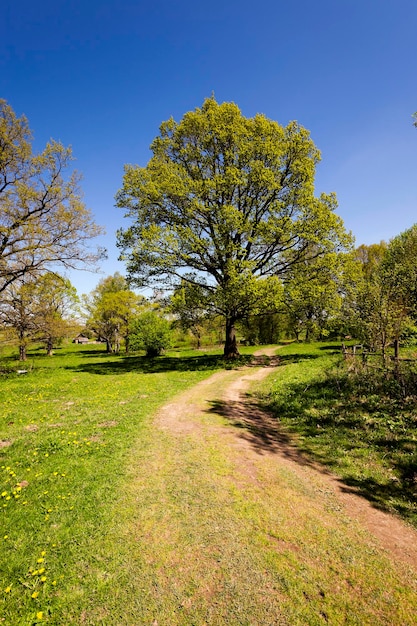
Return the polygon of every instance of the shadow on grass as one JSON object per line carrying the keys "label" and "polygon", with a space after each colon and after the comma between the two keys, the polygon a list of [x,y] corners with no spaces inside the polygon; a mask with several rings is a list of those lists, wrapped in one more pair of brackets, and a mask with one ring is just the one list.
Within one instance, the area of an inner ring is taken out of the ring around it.
{"label": "shadow on grass", "polygon": [[306,360],[310,361],[321,357],[321,354],[304,354],[295,352],[291,354],[283,354],[279,353],[277,356],[282,364],[296,363],[301,362]]}
{"label": "shadow on grass", "polygon": [[292,384],[283,392],[269,397],[267,407],[285,428],[299,436],[302,442],[298,446],[301,453],[329,468],[340,476],[342,484],[364,497],[381,509],[397,512],[417,525],[417,447],[415,439],[415,429],[417,422],[413,411],[402,402],[382,393],[366,396],[347,380],[329,376],[327,380],[314,382],[309,385]]}
{"label": "shadow on grass", "polygon": [[360,495],[382,510],[396,512],[417,526],[417,452],[415,438],[416,419],[411,411],[409,420],[405,417],[400,403],[381,397],[378,402],[374,397],[355,396],[346,381],[330,378],[326,381],[316,381],[309,385],[292,383],[280,390],[281,395],[271,395],[264,404],[248,395],[240,401],[228,402],[213,402],[209,410],[224,417],[234,427],[240,431],[239,436],[251,445],[259,454],[278,453],[303,465],[311,465],[325,473],[330,472],[337,474],[343,490]]}
{"label": "shadow on grass", "polygon": [[247,363],[251,360],[251,356],[244,356],[233,362],[227,362],[221,355],[202,355],[175,357],[164,357],[148,358],[144,356],[138,356],[118,357],[116,361],[113,355],[109,355],[109,360],[102,360],[106,358],[106,354],[97,354],[97,352],[93,352],[94,356],[101,356],[101,361],[94,360],[73,366],[67,365],[66,369],[99,375],[107,375],[122,374],[130,372],[145,373],[161,373],[175,371],[199,371],[221,369],[230,369],[239,367]]}

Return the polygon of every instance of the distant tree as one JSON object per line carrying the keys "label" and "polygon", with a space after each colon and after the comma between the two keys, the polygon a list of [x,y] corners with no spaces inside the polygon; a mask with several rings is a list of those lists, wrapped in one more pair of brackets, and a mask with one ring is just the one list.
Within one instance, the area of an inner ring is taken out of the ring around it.
{"label": "distant tree", "polygon": [[69,268],[90,268],[105,254],[101,249],[90,249],[89,242],[103,231],[93,221],[91,214],[82,201],[79,186],[79,175],[75,172],[65,177],[72,159],[71,149],[51,140],[40,154],[34,154],[31,145],[32,136],[25,117],[17,118],[11,107],[4,100],[0,100],[0,293],[16,280],[44,272],[59,265]]}
{"label": "distant tree", "polygon": [[139,296],[129,289],[127,281],[120,273],[116,273],[101,280],[90,296],[84,297],[84,305],[88,312],[87,327],[94,331],[98,337],[105,341],[107,352],[119,352],[121,339],[124,339],[126,352],[129,352],[130,340],[130,324],[132,320],[138,313],[144,302],[144,298]]}
{"label": "distant tree", "polygon": [[13,282],[3,291],[0,306],[0,319],[6,327],[13,329],[19,340],[19,360],[26,360],[26,350],[29,342],[35,339],[44,343],[49,356],[51,355],[55,343],[67,335],[74,325],[73,312],[78,300],[75,288],[71,285],[70,281],[54,273],[48,272],[39,276],[35,279],[29,275],[26,279],[20,279]]}
{"label": "distant tree", "polygon": [[53,355],[53,349],[58,342],[68,335],[77,324],[74,318],[79,301],[76,290],[69,280],[54,273],[48,272],[37,278],[32,291],[32,302],[31,307],[33,311],[36,322],[36,330],[35,334],[36,338],[44,343],[48,356]]}
{"label": "distant tree", "polygon": [[2,298],[0,304],[0,317],[2,324],[5,328],[10,329],[17,337],[19,349],[19,360],[24,361],[27,359],[27,347],[36,330],[36,321],[31,307],[32,301],[32,293],[34,285],[33,281],[25,282],[20,279],[12,282],[2,294]]}
{"label": "distant tree", "polygon": [[197,342],[197,348],[201,347],[201,339],[205,323],[210,317],[210,293],[200,285],[183,279],[180,286],[172,293],[169,302],[169,311],[173,313],[177,319],[177,324],[184,330],[189,330],[195,338]]}
{"label": "distant tree", "polygon": [[[264,304],[262,298],[275,287],[274,277],[286,275],[290,267],[304,260],[311,244],[315,244],[314,255],[320,255],[350,246],[351,241],[343,227],[342,220],[335,215],[336,201],[334,194],[314,196],[315,167],[320,155],[307,130],[293,121],[285,128],[261,115],[246,119],[234,103],[219,104],[212,98],[205,101],[202,107],[187,113],[179,123],[171,119],[161,125],[160,134],[151,145],[153,156],[146,167],[126,166],[122,188],[116,196],[117,206],[125,209],[132,220],[131,226],[118,232],[118,243],[127,262],[129,277],[137,285],[167,284],[176,287],[187,279],[211,294],[212,308],[225,319],[226,338],[224,350],[225,357],[238,356],[235,328],[236,322],[259,310]],[[267,286],[272,277],[271,290]]]}
{"label": "distant tree", "polygon": [[253,315],[243,320],[240,325],[241,332],[242,332],[244,341],[250,345],[265,344],[271,344],[278,343],[285,330],[285,319],[282,313],[275,313],[271,312],[257,315]]}
{"label": "distant tree", "polygon": [[292,333],[298,340],[301,334],[305,332],[305,340],[327,337],[329,324],[341,316],[342,307],[351,296],[355,289],[359,275],[358,263],[350,253],[342,253],[338,252],[312,258],[312,253],[307,256],[305,262],[295,265],[290,272],[287,280],[284,284],[284,308]]}
{"label": "distant tree", "polygon": [[417,273],[414,266],[417,252],[417,225],[391,240],[388,244],[384,242],[358,248],[356,255],[362,265],[362,280],[359,284],[356,311],[358,336],[373,349],[381,351],[382,359],[385,364],[387,348],[392,344],[399,341],[403,331],[410,323],[410,316],[415,315],[417,302]]}
{"label": "distant tree", "polygon": [[171,328],[169,322],[155,311],[149,310],[136,317],[131,323],[130,329],[131,333],[131,346],[133,350],[145,350],[148,357],[154,357],[158,356],[166,349],[170,347],[171,343]]}

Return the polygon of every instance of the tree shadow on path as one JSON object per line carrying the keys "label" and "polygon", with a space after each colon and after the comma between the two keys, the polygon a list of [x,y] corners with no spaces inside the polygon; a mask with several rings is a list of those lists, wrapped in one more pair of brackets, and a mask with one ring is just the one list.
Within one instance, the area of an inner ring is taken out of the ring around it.
{"label": "tree shadow on path", "polygon": [[[392,513],[394,509],[404,518],[416,524],[417,460],[416,455],[407,452],[406,456],[400,454],[403,446],[408,451],[411,445],[410,438],[403,438],[394,442],[395,451],[390,462],[396,477],[386,479],[380,476],[367,476],[353,471],[344,461],[346,448],[354,454],[364,454],[368,446],[382,454],[387,453],[387,444],[382,445],[380,440],[371,439],[367,440],[368,434],[353,402],[343,410],[335,404],[339,396],[337,388],[330,389],[322,382],[318,382],[307,389],[302,389],[295,385],[294,404],[289,397],[286,403],[272,409],[265,408],[249,393],[243,394],[238,401],[222,400],[212,401],[208,411],[220,415],[226,419],[229,424],[240,431],[239,437],[251,445],[258,454],[276,454],[295,462],[299,465],[312,467],[321,474],[334,477],[342,492],[361,496],[370,502],[375,508]],[[332,414],[310,420],[301,418],[307,407],[318,408],[322,399],[334,404]],[[277,419],[277,412],[285,414],[287,420],[296,420],[299,432],[292,432]],[[315,441],[319,441],[322,436],[332,437],[332,449],[326,453],[325,446],[316,447]],[[358,438],[358,428],[362,434]],[[340,474],[337,479],[333,473]]]}
{"label": "tree shadow on path", "polygon": [[278,424],[272,413],[261,407],[250,394],[245,394],[241,400],[235,401],[215,400],[210,402],[209,413],[213,413],[224,417],[231,426],[240,430],[239,437],[251,445],[258,454],[280,454],[303,466],[311,466],[315,463],[294,445],[294,441]]}

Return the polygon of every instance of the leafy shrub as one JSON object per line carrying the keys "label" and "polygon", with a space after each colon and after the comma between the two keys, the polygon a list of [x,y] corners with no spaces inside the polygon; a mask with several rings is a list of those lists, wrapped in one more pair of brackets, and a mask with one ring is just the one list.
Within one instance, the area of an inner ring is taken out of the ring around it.
{"label": "leafy shrub", "polygon": [[171,346],[171,330],[169,322],[154,311],[148,311],[135,318],[132,323],[129,336],[130,342],[130,346],[132,350],[145,350],[148,357],[152,357],[159,356],[163,351]]}

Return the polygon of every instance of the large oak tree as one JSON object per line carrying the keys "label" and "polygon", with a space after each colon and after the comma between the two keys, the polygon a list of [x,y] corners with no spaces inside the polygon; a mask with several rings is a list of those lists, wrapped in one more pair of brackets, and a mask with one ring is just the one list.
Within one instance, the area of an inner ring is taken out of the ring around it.
{"label": "large oak tree", "polygon": [[95,224],[89,211],[83,203],[79,185],[79,176],[76,172],[68,173],[72,160],[71,149],[51,140],[40,154],[34,154],[31,144],[32,136],[25,117],[18,118],[6,101],[0,99],[0,293],[16,280],[59,266],[69,268],[92,268],[97,261],[104,256],[104,250],[89,247],[91,240],[103,231]]}
{"label": "large oak tree", "polygon": [[334,194],[314,196],[315,168],[320,156],[307,130],[294,121],[284,127],[260,114],[247,119],[234,103],[218,103],[212,98],[206,100],[202,107],[187,113],[179,123],[171,119],[163,123],[151,147],[153,155],[146,167],[126,165],[122,187],[116,197],[117,206],[124,208],[131,219],[131,225],[118,233],[118,242],[127,265],[130,280],[137,285],[165,284],[172,287],[184,280],[192,280],[210,292],[214,309],[224,317],[226,326],[225,357],[236,356],[235,322],[266,305],[265,295],[273,293],[277,286],[277,277],[284,278],[294,265],[305,260],[309,250],[316,256],[343,249],[351,243],[340,218],[335,214],[336,200]]}

